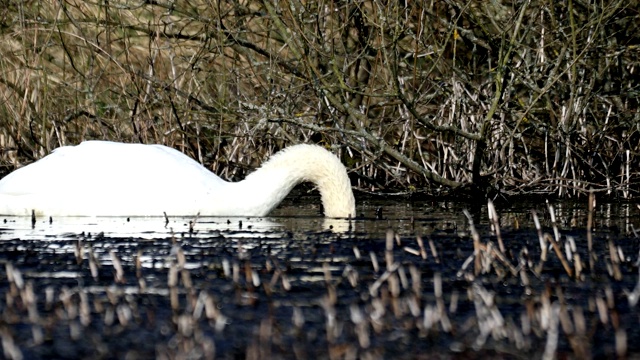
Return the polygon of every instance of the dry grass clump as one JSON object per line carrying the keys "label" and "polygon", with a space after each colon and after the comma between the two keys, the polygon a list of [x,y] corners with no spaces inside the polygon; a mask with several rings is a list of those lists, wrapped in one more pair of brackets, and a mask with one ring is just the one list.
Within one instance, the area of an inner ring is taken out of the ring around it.
{"label": "dry grass clump", "polygon": [[282,1],[210,2],[88,2],[69,0],[45,3],[30,0],[5,7],[0,17],[3,56],[0,60],[0,145],[3,163],[11,167],[37,159],[58,146],[95,138],[171,145],[185,151],[224,176],[233,177],[278,148],[294,142],[320,142],[339,151],[362,189],[422,188],[429,192],[470,186],[482,193],[501,192],[505,194],[542,193],[571,197],[593,188],[613,196],[629,197],[638,190],[638,72],[640,30],[636,2],[525,2],[491,1],[409,2],[359,1],[347,3]]}

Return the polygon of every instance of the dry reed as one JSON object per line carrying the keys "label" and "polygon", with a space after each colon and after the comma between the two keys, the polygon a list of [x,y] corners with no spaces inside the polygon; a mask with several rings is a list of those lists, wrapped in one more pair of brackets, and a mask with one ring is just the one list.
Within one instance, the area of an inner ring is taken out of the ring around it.
{"label": "dry reed", "polygon": [[335,150],[353,172],[356,186],[364,190],[439,192],[467,186],[480,194],[500,192],[505,195],[540,194],[573,197],[591,190],[611,196],[631,197],[638,193],[640,159],[638,155],[638,39],[640,31],[635,1],[553,3],[495,1],[485,4],[465,1],[400,3],[379,1],[335,3],[253,1],[224,3],[106,2],[63,1],[53,2],[19,2],[5,8],[1,21],[0,97],[0,159],[6,171],[46,155],[56,147],[91,139],[165,144],[181,149],[227,179],[239,178],[274,151],[294,142],[317,142]]}

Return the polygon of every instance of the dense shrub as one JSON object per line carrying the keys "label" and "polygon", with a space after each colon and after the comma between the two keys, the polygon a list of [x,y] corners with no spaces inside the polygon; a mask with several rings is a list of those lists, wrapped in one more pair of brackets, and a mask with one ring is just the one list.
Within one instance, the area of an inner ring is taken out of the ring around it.
{"label": "dense shrub", "polygon": [[588,2],[498,1],[483,2],[454,0],[429,2],[359,1],[242,1],[218,2],[122,1],[92,2],[64,0],[55,2],[32,1],[9,3],[0,11],[0,97],[0,145],[2,162],[7,170],[42,157],[58,146],[96,138],[132,142],[163,143],[183,150],[226,178],[237,178],[261,162],[269,153],[294,142],[317,142],[333,148],[352,171],[355,185],[363,189],[439,192],[463,187],[507,194],[541,193],[572,197],[590,188],[626,198],[638,191],[640,159],[637,145],[640,139],[639,95],[640,33],[637,1]]}

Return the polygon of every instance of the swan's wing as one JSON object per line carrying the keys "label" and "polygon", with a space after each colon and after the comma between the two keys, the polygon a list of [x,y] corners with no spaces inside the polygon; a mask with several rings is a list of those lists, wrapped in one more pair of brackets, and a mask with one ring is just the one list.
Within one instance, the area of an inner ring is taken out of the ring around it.
{"label": "swan's wing", "polygon": [[67,160],[69,156],[74,150],[74,146],[65,146],[56,149],[49,155],[36,162],[16,170],[4,177],[0,182],[0,193],[4,194],[19,195],[32,194],[30,193],[39,192],[38,189],[45,191],[49,189],[59,188],[59,184],[54,183],[59,179],[58,173],[68,173],[68,169],[66,165],[70,165]]}
{"label": "swan's wing", "polygon": [[157,196],[163,192],[175,196],[189,196],[225,186],[226,182],[215,175],[187,156],[176,150],[159,145],[124,144],[98,141],[88,141],[76,146],[67,146],[56,149],[53,153],[34,163],[13,172],[0,181],[0,193],[16,195],[52,193],[68,194],[120,194],[124,196],[140,196],[144,194],[153,194]]}

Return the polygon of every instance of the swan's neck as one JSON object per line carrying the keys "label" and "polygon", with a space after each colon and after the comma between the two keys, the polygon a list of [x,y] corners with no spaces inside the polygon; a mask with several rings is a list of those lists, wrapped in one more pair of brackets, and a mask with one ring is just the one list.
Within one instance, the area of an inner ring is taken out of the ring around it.
{"label": "swan's neck", "polygon": [[295,145],[276,154],[244,180],[235,184],[236,190],[246,204],[254,209],[259,209],[256,214],[265,215],[275,208],[289,193],[297,184],[307,181],[315,184],[320,193],[325,215],[329,217],[355,217],[355,201],[348,176],[345,168],[336,156],[319,146],[313,145]]}

